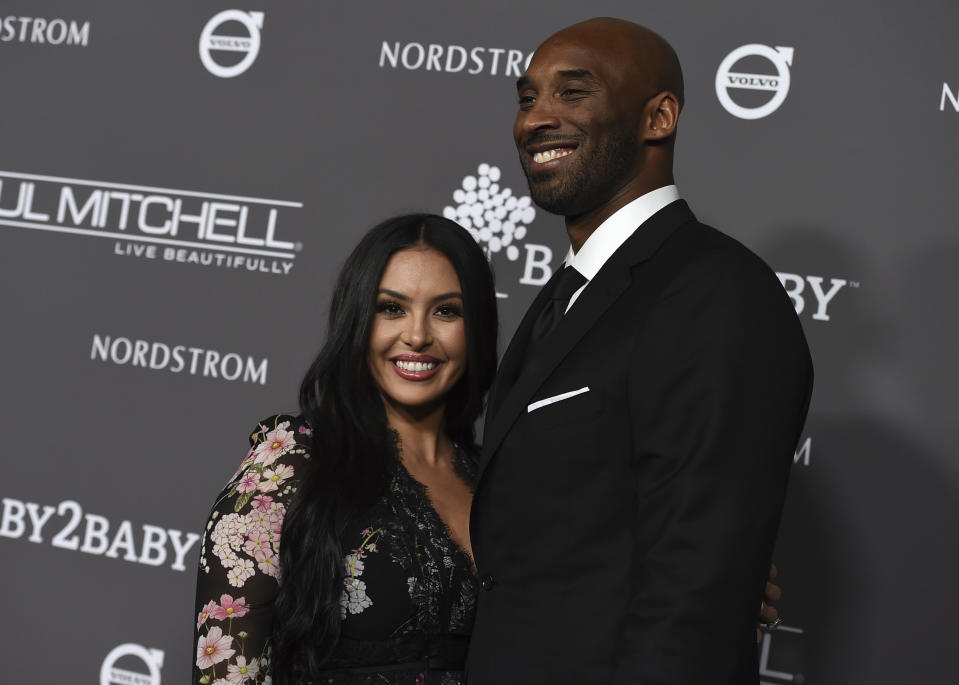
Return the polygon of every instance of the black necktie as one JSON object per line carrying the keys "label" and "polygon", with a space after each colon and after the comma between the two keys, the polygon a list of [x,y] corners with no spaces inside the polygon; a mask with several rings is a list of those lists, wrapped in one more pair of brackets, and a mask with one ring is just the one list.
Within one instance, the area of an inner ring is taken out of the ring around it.
{"label": "black necktie", "polygon": [[559,277],[547,301],[533,324],[527,350],[531,349],[538,343],[545,338],[557,327],[565,312],[572,295],[587,282],[586,278],[572,267],[565,267]]}

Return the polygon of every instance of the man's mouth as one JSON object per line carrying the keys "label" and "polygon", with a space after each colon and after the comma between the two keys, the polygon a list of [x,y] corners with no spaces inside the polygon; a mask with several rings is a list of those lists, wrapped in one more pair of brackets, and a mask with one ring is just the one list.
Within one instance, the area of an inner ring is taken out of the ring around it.
{"label": "man's mouth", "polygon": [[541,151],[533,152],[532,157],[533,161],[538,164],[543,164],[569,155],[573,152],[575,148],[569,147],[563,147],[559,148],[553,148]]}

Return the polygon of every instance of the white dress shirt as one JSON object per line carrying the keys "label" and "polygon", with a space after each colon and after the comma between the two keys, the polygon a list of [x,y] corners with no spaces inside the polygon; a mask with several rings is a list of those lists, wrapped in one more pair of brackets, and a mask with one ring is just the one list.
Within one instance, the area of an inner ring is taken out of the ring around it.
{"label": "white dress shirt", "polygon": [[596,228],[576,253],[571,246],[565,260],[565,266],[572,266],[587,279],[586,283],[572,295],[566,309],[567,313],[583,291],[617,249],[646,221],[658,211],[680,198],[677,185],[667,185],[649,192],[632,201],[617,211]]}

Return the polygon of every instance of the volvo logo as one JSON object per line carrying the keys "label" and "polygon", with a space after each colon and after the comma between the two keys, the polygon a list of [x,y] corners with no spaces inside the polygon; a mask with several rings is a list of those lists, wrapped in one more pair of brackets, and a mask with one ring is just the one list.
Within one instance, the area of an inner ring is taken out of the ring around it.
{"label": "volvo logo", "polygon": [[[772,47],[760,44],[748,44],[733,50],[722,62],[717,71],[715,79],[716,94],[724,108],[736,117],[749,120],[763,118],[775,112],[783,103],[787,97],[790,85],[790,68],[792,64],[794,51],[792,47]],[[733,71],[733,67],[741,60],[748,57],[761,57],[770,61],[776,70],[776,74],[762,74]],[[773,93],[772,98],[760,106],[750,107],[735,102],[730,94],[730,90],[748,90],[769,91]]]}
{"label": "volvo logo", "polygon": [[[248,12],[232,9],[220,12],[209,20],[202,31],[199,41],[199,52],[201,60],[208,71],[216,76],[223,78],[235,77],[247,71],[256,59],[260,48],[260,32],[263,26],[264,12]],[[226,22],[239,22],[248,32],[248,36],[235,36],[218,34],[214,32]],[[232,64],[228,62],[222,63],[214,58],[214,53],[237,52],[245,53],[240,61]]]}

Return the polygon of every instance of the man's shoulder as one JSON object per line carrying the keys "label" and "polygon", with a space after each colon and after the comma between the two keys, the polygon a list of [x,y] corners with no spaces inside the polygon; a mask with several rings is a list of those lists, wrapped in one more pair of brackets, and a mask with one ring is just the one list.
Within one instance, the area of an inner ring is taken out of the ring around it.
{"label": "man's shoulder", "polygon": [[663,246],[661,252],[664,259],[670,262],[674,275],[680,280],[705,278],[722,280],[722,282],[772,286],[781,289],[778,278],[772,268],[754,251],[732,236],[712,226],[693,220],[681,225]]}
{"label": "man's shoulder", "polygon": [[685,200],[680,199],[663,207],[638,229],[633,234],[620,248],[610,262],[642,263],[651,257],[653,263],[671,271],[721,270],[725,268],[742,270],[744,276],[766,278],[772,273],[767,264],[748,247],[723,231],[700,221]]}
{"label": "man's shoulder", "polygon": [[686,223],[677,230],[674,236],[678,244],[692,256],[698,256],[702,259],[734,263],[738,263],[747,268],[758,268],[767,266],[764,260],[760,257],[750,248],[737,239],[726,232],[713,226],[706,224],[697,219]]}

